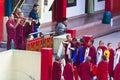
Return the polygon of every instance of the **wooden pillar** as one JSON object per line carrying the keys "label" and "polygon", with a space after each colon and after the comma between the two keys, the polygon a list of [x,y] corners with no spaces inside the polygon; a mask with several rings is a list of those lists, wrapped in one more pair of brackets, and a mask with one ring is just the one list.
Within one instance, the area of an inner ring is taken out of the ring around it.
{"label": "wooden pillar", "polygon": [[66,4],[67,4],[66,0],[56,0],[56,20],[57,22],[61,22],[63,17],[66,17]]}
{"label": "wooden pillar", "polygon": [[4,0],[0,0],[0,9],[1,7],[0,12],[0,43],[2,41],[3,29],[3,23],[4,11]]}
{"label": "wooden pillar", "polygon": [[[52,80],[52,59],[53,49],[51,48],[42,48],[41,51],[41,79],[39,80]],[[53,75],[54,75],[54,74],[53,73]]]}

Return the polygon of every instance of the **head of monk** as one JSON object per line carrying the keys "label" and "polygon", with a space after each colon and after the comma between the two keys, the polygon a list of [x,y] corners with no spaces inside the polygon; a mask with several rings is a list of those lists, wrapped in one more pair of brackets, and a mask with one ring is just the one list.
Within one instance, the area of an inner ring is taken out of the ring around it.
{"label": "head of monk", "polygon": [[86,61],[90,62],[91,61],[91,57],[89,56],[87,56],[86,59]]}

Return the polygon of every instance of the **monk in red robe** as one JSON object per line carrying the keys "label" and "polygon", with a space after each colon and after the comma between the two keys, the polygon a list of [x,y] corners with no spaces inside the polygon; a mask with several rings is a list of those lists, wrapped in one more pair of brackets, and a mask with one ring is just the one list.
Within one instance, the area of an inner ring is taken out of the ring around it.
{"label": "monk in red robe", "polygon": [[93,44],[94,42],[93,38],[91,41],[90,39],[88,43],[89,49],[88,57],[89,55],[91,58],[91,62],[92,64],[96,64],[96,52],[97,54],[96,49]]}
{"label": "monk in red robe", "polygon": [[120,60],[119,62],[115,68],[114,73],[114,78],[112,79],[116,80],[120,80]]}
{"label": "monk in red robe", "polygon": [[101,40],[99,41],[99,45],[97,49],[97,50],[100,49],[102,49],[103,54],[104,52],[107,48],[105,46],[103,41]]}
{"label": "monk in red robe", "polygon": [[88,56],[86,57],[86,61],[80,64],[78,72],[79,72],[80,79],[83,80],[91,80],[92,76],[91,74],[92,72],[92,64],[90,63],[91,59],[91,58],[92,57]]}
{"label": "monk in red robe", "polygon": [[65,80],[73,80],[73,70],[72,63],[69,59],[69,62],[65,65],[63,73],[64,79]]}
{"label": "monk in red robe", "polygon": [[108,49],[110,53],[109,62],[109,68],[108,66],[109,70],[109,74],[110,78],[113,77],[113,71],[114,59],[114,50],[112,48],[112,44],[110,43],[107,44],[107,49]]}
{"label": "monk in red robe", "polygon": [[61,73],[62,75],[61,71],[62,73],[61,66],[60,59],[61,58],[57,57],[56,56],[55,61],[53,64],[52,75],[52,80],[61,80]]}
{"label": "monk in red robe", "polygon": [[118,48],[116,48],[116,52],[118,50],[120,50],[120,41],[118,44]]}
{"label": "monk in red robe", "polygon": [[17,21],[17,24],[14,20],[14,17],[12,13],[9,17],[9,18],[6,24],[7,34],[7,50],[11,48],[11,43],[12,39],[14,42],[14,47],[16,50],[17,46],[16,35],[16,28],[19,24],[20,20]]}
{"label": "monk in red robe", "polygon": [[14,16],[15,21],[17,21],[17,20],[19,17],[19,13],[21,13],[22,12],[20,8],[17,8],[13,14]]}
{"label": "monk in red robe", "polygon": [[97,80],[108,80],[108,63],[107,59],[105,55],[102,56],[102,61],[100,61],[99,65],[98,63],[97,76]]}
{"label": "monk in red robe", "polygon": [[[64,43],[63,42],[64,49],[65,47],[65,59],[66,63],[67,63],[69,59],[68,58],[68,54],[66,52],[67,52],[68,44]],[[68,35],[66,37],[67,40],[64,42],[71,43],[71,37],[72,36]]]}

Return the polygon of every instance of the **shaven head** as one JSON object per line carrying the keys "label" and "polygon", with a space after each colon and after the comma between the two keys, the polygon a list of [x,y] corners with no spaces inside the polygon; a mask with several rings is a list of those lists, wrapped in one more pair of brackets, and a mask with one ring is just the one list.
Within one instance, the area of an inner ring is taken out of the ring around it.
{"label": "shaven head", "polygon": [[58,56],[56,56],[55,59],[55,61],[60,61],[60,57]]}
{"label": "shaven head", "polygon": [[89,56],[87,56],[86,59],[86,61],[90,62],[91,61],[91,57]]}
{"label": "shaven head", "polygon": [[102,55],[102,60],[106,61],[107,59],[108,58],[104,55]]}

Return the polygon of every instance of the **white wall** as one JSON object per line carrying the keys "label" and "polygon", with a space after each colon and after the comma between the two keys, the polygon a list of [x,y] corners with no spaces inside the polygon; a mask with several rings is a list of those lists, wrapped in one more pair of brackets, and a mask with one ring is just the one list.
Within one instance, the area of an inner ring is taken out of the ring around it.
{"label": "white wall", "polygon": [[77,6],[69,7],[67,9],[67,17],[69,18],[70,17],[77,16],[81,14],[84,14],[85,12],[85,0],[76,0],[77,2]]}
{"label": "white wall", "polygon": [[103,10],[105,7],[105,1],[102,1],[98,2],[98,0],[95,0],[95,11]]}
{"label": "white wall", "polygon": [[33,77],[35,78],[34,80],[40,80],[41,70],[41,65],[40,67],[41,61],[41,56],[40,52],[25,51],[19,50],[8,50],[10,51],[1,52],[0,55],[0,80],[32,80],[34,79],[29,79]]}
{"label": "white wall", "polygon": [[[76,0],[77,2],[77,6],[69,7],[68,7],[66,12],[68,12],[66,14],[68,18],[71,17],[80,15],[85,13],[85,1],[87,0]],[[98,2],[98,0],[95,0],[95,11],[103,10],[104,9],[105,1],[102,1]],[[53,12],[49,11],[44,18],[42,22],[44,23],[47,22],[51,22],[52,20],[52,13]]]}

